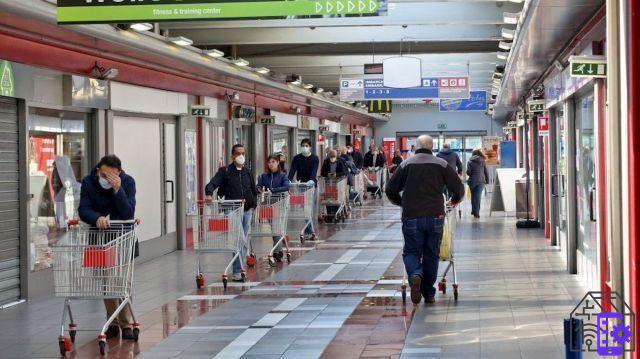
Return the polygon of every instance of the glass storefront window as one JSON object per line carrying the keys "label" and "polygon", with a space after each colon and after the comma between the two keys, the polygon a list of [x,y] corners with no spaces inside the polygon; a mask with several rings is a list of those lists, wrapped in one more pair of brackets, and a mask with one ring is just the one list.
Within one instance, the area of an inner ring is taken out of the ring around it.
{"label": "glass storefront window", "polygon": [[44,109],[30,109],[28,121],[29,140],[28,163],[30,194],[30,240],[31,270],[39,270],[51,267],[52,263],[51,245],[67,234],[67,221],[72,218],[76,218],[80,195],[80,181],[89,171],[87,151],[87,115],[83,113],[64,112]]}

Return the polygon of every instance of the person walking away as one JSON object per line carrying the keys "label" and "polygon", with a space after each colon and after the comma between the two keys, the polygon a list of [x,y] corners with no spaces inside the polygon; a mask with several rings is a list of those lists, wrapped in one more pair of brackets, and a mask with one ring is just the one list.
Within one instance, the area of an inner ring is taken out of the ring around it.
{"label": "person walking away", "polygon": [[[263,192],[269,192],[275,194],[288,192],[290,187],[290,182],[286,174],[280,171],[279,160],[279,156],[275,155],[270,155],[267,160],[267,172],[263,174],[259,177],[257,185],[259,190]],[[273,254],[275,260],[281,263],[284,256],[281,245],[278,245]],[[277,236],[273,236],[273,244],[275,245],[282,237]]]}
{"label": "person walking away", "polygon": [[[90,173],[83,178],[80,193],[80,203],[78,209],[78,213],[81,220],[91,226],[103,229],[110,228],[110,220],[134,220],[136,200],[136,187],[135,180],[123,171],[121,161],[116,155],[108,155],[103,157]],[[130,305],[122,310],[106,331],[107,338],[115,338],[121,333],[122,339],[133,340],[134,336],[132,327],[133,319]],[[121,299],[105,299],[104,303],[108,319],[114,313],[121,303]],[[139,246],[136,238],[134,253],[135,258],[139,253]]]}
{"label": "person walking away", "polygon": [[[291,182],[295,179],[300,182],[305,183],[309,186],[315,186],[317,183],[317,176],[319,165],[319,159],[311,150],[311,141],[306,138],[301,141],[301,152],[292,159],[288,177]],[[311,240],[316,240],[316,236],[313,224],[313,220],[317,215],[317,194],[314,194],[313,212],[312,219],[304,230],[304,234]]]}
{"label": "person walking away", "polygon": [[464,185],[454,170],[448,166],[447,162],[433,155],[433,139],[427,135],[423,135],[417,138],[416,154],[412,157],[401,163],[387,185],[386,194],[389,200],[394,204],[402,207],[402,230],[404,238],[403,259],[411,290],[411,299],[414,304],[418,304],[424,295],[425,302],[432,304],[435,300],[435,290],[433,286],[437,279],[440,246],[442,238],[445,213],[443,191],[445,187],[451,194],[450,205],[457,205],[464,197]]}
{"label": "person walking away", "polygon": [[390,168],[390,173],[392,173],[393,174],[397,168],[404,160],[399,149],[398,148],[395,152],[394,156],[392,159],[392,164]]}
{"label": "person walking away", "polygon": [[472,214],[475,218],[480,218],[480,211],[482,196],[484,189],[486,183],[487,185],[489,177],[484,155],[480,149],[476,149],[472,152],[472,156],[467,163],[467,170],[468,184],[471,192]]}
{"label": "person walking away", "polygon": [[415,145],[412,145],[410,151],[408,153],[408,158],[409,158],[415,155]]}
{"label": "person walking away", "polygon": [[462,175],[463,171],[462,163],[458,154],[452,150],[449,143],[444,143],[442,149],[437,155],[437,157],[441,158],[447,161],[448,165],[454,169],[460,177]]}
{"label": "person walking away", "polygon": [[232,163],[225,167],[221,167],[210,181],[205,188],[205,200],[211,203],[214,191],[218,189],[218,198],[224,197],[225,200],[244,200],[244,208],[242,223],[244,234],[243,241],[239,245],[239,253],[233,253],[239,255],[233,263],[231,281],[245,281],[242,274],[246,259],[247,252],[248,234],[253,211],[257,205],[257,190],[252,173],[245,164],[245,147],[241,144],[235,144],[232,148]]}
{"label": "person walking away", "polygon": [[350,144],[347,148],[353,159],[353,161],[357,169],[360,170],[363,168],[363,164],[364,160],[362,153],[360,151],[359,147],[351,147]]}
{"label": "person walking away", "polygon": [[[330,150],[328,156],[324,161],[321,170],[321,177],[328,179],[336,179],[341,178],[347,175],[347,168],[345,164],[342,160],[338,158],[336,150]],[[327,206],[327,214],[330,216],[334,216],[338,210],[339,206]]]}

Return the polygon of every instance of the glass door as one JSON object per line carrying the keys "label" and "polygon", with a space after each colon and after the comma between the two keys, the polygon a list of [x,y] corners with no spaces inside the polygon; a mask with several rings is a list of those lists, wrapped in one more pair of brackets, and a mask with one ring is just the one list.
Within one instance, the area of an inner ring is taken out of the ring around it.
{"label": "glass door", "polygon": [[594,94],[590,94],[575,101],[576,139],[576,191],[577,249],[579,253],[578,267],[590,288],[596,288],[598,281],[597,273],[598,251],[596,216],[596,205],[595,201],[596,191],[595,173],[596,167],[595,159],[594,114]]}
{"label": "glass door", "polygon": [[557,214],[556,223],[557,243],[564,255],[566,256],[568,235],[567,230],[567,225],[568,211],[566,199],[567,178],[567,148],[565,126],[564,110],[560,107],[556,112],[556,117],[554,122],[556,127],[556,154],[557,172],[554,179],[555,183],[554,197],[556,201]]}

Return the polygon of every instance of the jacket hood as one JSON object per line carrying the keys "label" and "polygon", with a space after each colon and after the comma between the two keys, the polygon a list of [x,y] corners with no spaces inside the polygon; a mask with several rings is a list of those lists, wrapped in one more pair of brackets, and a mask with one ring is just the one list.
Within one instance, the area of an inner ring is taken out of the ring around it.
{"label": "jacket hood", "polygon": [[453,152],[451,148],[444,148],[440,150],[439,153],[444,154],[442,155],[447,155]]}
{"label": "jacket hood", "polygon": [[473,155],[470,159],[469,161],[476,162],[483,162],[486,160],[481,156],[477,155]]}

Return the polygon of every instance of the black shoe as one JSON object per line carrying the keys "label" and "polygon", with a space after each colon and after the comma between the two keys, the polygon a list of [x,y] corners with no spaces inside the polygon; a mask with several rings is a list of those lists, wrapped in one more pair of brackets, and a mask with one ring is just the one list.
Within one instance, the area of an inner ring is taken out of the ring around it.
{"label": "black shoe", "polygon": [[418,275],[414,275],[410,278],[411,298],[412,302],[415,304],[419,304],[422,298],[421,287],[421,285],[422,277]]}
{"label": "black shoe", "polygon": [[430,304],[435,303],[435,296],[425,296],[425,303],[426,303]]}
{"label": "black shoe", "polygon": [[282,262],[284,255],[282,251],[278,252],[275,252],[273,255],[274,259],[278,262]]}
{"label": "black shoe", "polygon": [[117,338],[120,334],[120,330],[119,326],[114,325],[110,325],[105,333],[107,339]]}
{"label": "black shoe", "polygon": [[123,328],[122,331],[122,339],[125,340],[134,340],[134,336],[132,328]]}
{"label": "black shoe", "polygon": [[316,234],[314,233],[312,233],[308,239],[308,240],[312,241],[316,241],[317,239]]}

